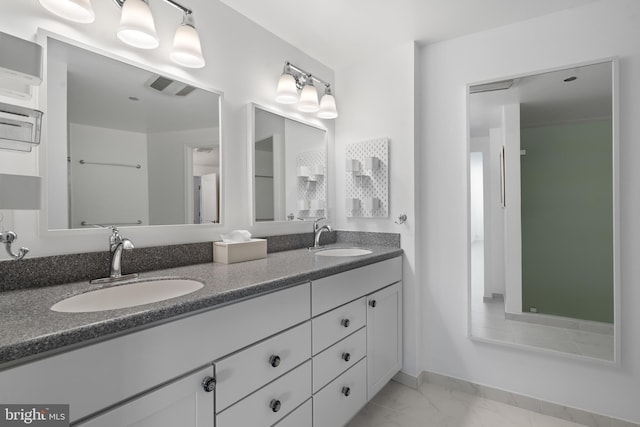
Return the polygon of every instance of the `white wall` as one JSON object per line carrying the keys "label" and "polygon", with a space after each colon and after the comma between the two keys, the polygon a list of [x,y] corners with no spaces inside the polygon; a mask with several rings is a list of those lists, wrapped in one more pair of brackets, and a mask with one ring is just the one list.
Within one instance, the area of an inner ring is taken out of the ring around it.
{"label": "white wall", "polygon": [[[481,138],[482,141],[478,141],[479,137],[471,141],[470,163],[469,167],[470,171],[470,219],[471,241],[473,243],[485,240],[485,187],[485,172],[488,168],[484,168],[484,164],[489,162],[489,157],[487,154],[489,146],[488,138]],[[487,222],[490,222],[490,217],[486,217]]]}
{"label": "white wall", "polygon": [[500,152],[502,148],[504,139],[502,128],[491,128],[489,132],[489,143],[488,162],[485,169],[485,196],[488,201],[485,207],[485,218],[489,219],[485,225],[485,295],[490,297],[494,293],[505,295],[505,246],[504,233],[505,229],[504,216],[504,210],[501,203],[501,196]]}
{"label": "white wall", "polygon": [[[637,190],[640,180],[637,160],[640,156],[640,122],[636,119],[640,113],[640,24],[640,2],[633,0],[607,0],[520,23],[423,47],[420,52],[421,72],[420,98],[423,110],[421,125],[421,163],[424,173],[419,183],[423,197],[420,219],[426,225],[418,237],[427,244],[418,262],[423,265],[421,280],[423,287],[421,304],[424,331],[422,368],[428,370],[566,405],[640,423],[640,310],[640,265],[637,260],[640,249],[640,194]],[[617,367],[476,342],[467,339],[467,173],[466,166],[467,134],[465,85],[471,82],[484,81],[609,56],[620,56],[620,112],[621,270],[621,323],[622,337],[621,366]]]}
{"label": "white wall", "polygon": [[[112,53],[129,61],[157,69],[165,74],[223,92],[221,125],[223,158],[221,169],[223,225],[168,226],[161,229],[140,227],[127,229],[125,235],[139,247],[219,239],[219,234],[233,229],[248,228],[255,234],[273,234],[309,231],[310,225],[298,223],[278,224],[258,224],[251,229],[248,191],[247,132],[247,102],[254,102],[288,113],[306,117],[294,112],[293,107],[283,107],[274,101],[276,87],[284,62],[288,60],[330,82],[334,80],[333,71],[221,3],[208,0],[190,0],[189,6],[194,12],[208,66],[198,70],[190,70],[172,65],[168,57],[174,30],[180,19],[180,13],[164,2],[150,2],[162,46],[153,51],[143,51],[126,46],[117,40],[115,33],[119,19],[119,10],[112,1],[92,2],[97,16],[96,22],[87,25],[70,23],[62,20],[44,10],[37,1],[21,1],[5,2],[0,19],[0,30],[35,42],[38,26],[68,39]],[[102,230],[90,230],[46,232],[40,229],[37,211],[14,211],[11,227],[20,235],[17,244],[31,248],[29,256],[34,257],[65,253],[74,253],[107,249],[108,234]],[[10,165],[0,161],[0,173],[33,174],[46,173],[36,150],[28,154],[1,152],[2,159],[11,159]],[[333,143],[333,121],[325,121],[330,133],[329,141]],[[1,253],[0,259],[8,259],[7,254]],[[49,111],[45,111],[45,126]],[[48,143],[45,136],[41,144]]]}
{"label": "white wall", "polygon": [[[133,223],[139,220],[145,225],[149,224],[148,178],[149,166],[147,159],[147,135],[143,133],[81,125],[70,123],[69,128],[69,147],[70,165],[71,227],[80,228],[82,222],[93,224]],[[141,168],[124,167],[88,164],[80,164],[80,161],[134,165],[139,164]]]}
{"label": "white wall", "polygon": [[[419,114],[414,104],[416,87],[416,51],[414,43],[407,43],[388,50],[380,51],[373,57],[361,59],[336,70],[336,96],[340,116],[337,120],[334,162],[336,204],[332,215],[334,227],[341,230],[352,230],[401,233],[401,246],[405,252],[403,264],[404,334],[404,354],[403,373],[414,376],[418,375],[419,345],[423,338],[419,323],[420,308],[419,303],[419,265],[416,260],[420,249],[415,238],[419,231],[420,222],[426,219],[416,217],[420,194],[415,181],[424,165],[419,164],[419,146],[416,142],[415,121]],[[345,210],[345,149],[348,144],[381,137],[390,138],[390,187],[389,192],[390,204],[390,218],[380,219],[347,218]],[[402,212],[409,217],[405,224],[399,225],[393,223]]]}
{"label": "white wall", "polygon": [[520,165],[520,104],[509,104],[502,107],[503,136],[505,151],[504,157],[505,179],[505,206],[504,210],[505,228],[505,312],[510,313],[522,314],[522,249],[521,204],[521,193],[520,184],[521,180]]}

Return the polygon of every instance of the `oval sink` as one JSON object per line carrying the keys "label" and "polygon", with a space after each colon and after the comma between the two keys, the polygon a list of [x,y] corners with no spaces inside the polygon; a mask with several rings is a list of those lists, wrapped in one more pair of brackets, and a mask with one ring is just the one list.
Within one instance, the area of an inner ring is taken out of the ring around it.
{"label": "oval sink", "polygon": [[59,312],[69,312],[73,313],[84,312],[93,312],[125,308],[157,302],[185,295],[196,291],[202,288],[204,284],[195,280],[181,279],[169,279],[165,280],[155,280],[123,284],[80,294],[60,301],[52,306],[51,310]]}
{"label": "oval sink", "polygon": [[327,249],[316,252],[316,255],[321,256],[343,257],[356,256],[367,255],[373,252],[370,250],[358,248],[335,248],[333,249]]}

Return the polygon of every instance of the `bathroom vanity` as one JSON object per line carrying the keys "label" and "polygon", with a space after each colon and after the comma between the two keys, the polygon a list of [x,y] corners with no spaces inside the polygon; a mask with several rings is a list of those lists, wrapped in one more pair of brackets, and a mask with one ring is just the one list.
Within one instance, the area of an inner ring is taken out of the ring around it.
{"label": "bathroom vanity", "polygon": [[[125,315],[118,317],[122,310],[111,311],[111,317],[101,322],[91,313],[56,313],[52,319],[67,317],[78,324],[59,335],[83,335],[77,342],[57,349],[58,353],[26,362],[22,360],[4,361],[7,368],[0,372],[0,401],[19,403],[65,403],[70,405],[71,422],[79,426],[258,426],[342,426],[401,369],[402,359],[402,250],[395,248],[384,248],[362,257],[317,257],[305,249],[273,254],[266,259],[234,266],[202,265],[183,267],[161,273],[186,275],[190,272],[205,283],[204,295],[186,297],[194,310],[146,323],[144,306],[136,311],[124,310],[135,316],[139,325],[113,333],[119,323],[128,324]],[[210,280],[205,273],[237,283],[242,275],[243,284],[224,292],[223,302],[199,308],[203,301],[211,300],[207,294]],[[42,335],[32,339],[34,352]],[[154,319],[152,306],[146,318]],[[29,344],[21,342],[23,354]],[[161,304],[160,310],[168,310],[168,304]]]}

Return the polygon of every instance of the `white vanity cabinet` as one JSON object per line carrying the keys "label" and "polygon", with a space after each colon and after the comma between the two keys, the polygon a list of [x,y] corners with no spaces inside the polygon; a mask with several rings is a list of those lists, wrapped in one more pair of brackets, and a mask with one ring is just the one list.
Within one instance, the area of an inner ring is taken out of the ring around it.
{"label": "white vanity cabinet", "polygon": [[381,390],[402,367],[402,281],[367,296],[367,373],[368,395],[370,399]]}
{"label": "white vanity cabinet", "polygon": [[337,427],[345,425],[402,367],[402,259],[397,257],[317,280],[312,282],[313,384],[313,427]]}
{"label": "white vanity cabinet", "polygon": [[85,422],[76,424],[79,427],[105,427],[126,426],[147,427],[170,426],[191,426],[196,427],[213,426],[214,409],[213,380],[213,366],[209,366],[169,384],[147,393],[140,397],[101,414]]}
{"label": "white vanity cabinet", "polygon": [[215,362],[215,367],[217,384],[216,391],[216,427],[234,427],[239,426],[270,427],[286,416],[311,397],[311,325],[309,321]]}
{"label": "white vanity cabinet", "polygon": [[[70,404],[70,421],[89,423],[107,409],[115,419],[125,420],[130,407],[153,411],[147,403],[166,393],[179,401],[181,391],[176,393],[173,385],[185,380],[191,388],[185,399],[193,404],[201,404],[197,396],[210,401],[211,408],[205,421],[199,419],[197,424],[184,423],[172,424],[162,417],[154,427],[214,426],[215,392],[205,393],[201,382],[213,373],[213,362],[309,321],[310,315],[310,285],[307,283],[195,314],[156,326],[5,370],[0,371],[0,403],[49,403]],[[192,372],[208,366],[207,371],[188,379]],[[111,425],[121,427],[128,425],[123,421]]]}
{"label": "white vanity cabinet", "polygon": [[0,403],[32,403],[70,404],[70,422],[81,427],[176,427],[324,427],[338,427],[347,423],[400,369],[402,358],[402,260],[397,257],[217,308],[188,315],[175,320],[0,371]]}

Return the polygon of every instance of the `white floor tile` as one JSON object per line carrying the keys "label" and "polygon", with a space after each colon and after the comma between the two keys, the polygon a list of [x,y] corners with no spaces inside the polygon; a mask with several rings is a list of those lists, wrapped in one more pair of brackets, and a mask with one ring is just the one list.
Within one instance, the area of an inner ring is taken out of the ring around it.
{"label": "white floor tile", "polygon": [[391,381],[351,421],[346,427],[582,427],[582,425],[563,420],[474,395],[450,389],[431,383],[422,384],[418,391],[395,382]]}

